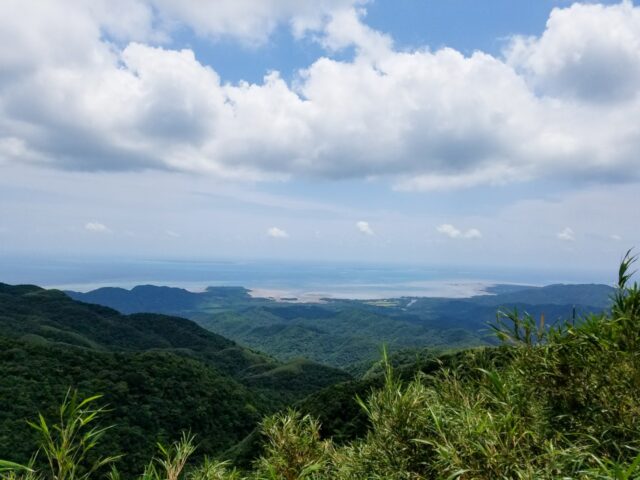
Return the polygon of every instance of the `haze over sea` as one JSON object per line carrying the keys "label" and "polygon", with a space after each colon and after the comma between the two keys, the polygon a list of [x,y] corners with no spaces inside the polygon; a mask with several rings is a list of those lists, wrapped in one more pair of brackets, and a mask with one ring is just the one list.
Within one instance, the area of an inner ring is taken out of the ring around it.
{"label": "haze over sea", "polygon": [[488,285],[503,284],[547,285],[557,283],[614,283],[613,272],[591,271],[579,271],[506,268],[412,265],[405,264],[341,263],[259,260],[248,261],[121,259],[53,259],[12,257],[0,259],[2,274],[0,281],[11,283],[34,283],[49,288],[85,291],[107,286],[129,288],[142,284],[162,285],[185,288],[192,291],[201,291],[210,286],[242,286],[252,290],[252,295],[280,298],[295,297],[306,301],[324,297],[331,298],[373,299],[406,296],[427,296],[466,297],[483,292]]}

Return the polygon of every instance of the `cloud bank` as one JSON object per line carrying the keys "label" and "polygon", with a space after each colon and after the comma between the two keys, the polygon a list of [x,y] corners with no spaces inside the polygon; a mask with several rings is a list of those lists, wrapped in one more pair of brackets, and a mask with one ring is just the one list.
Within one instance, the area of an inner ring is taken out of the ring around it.
{"label": "cloud bank", "polygon": [[[512,37],[499,57],[477,51],[468,57],[452,49],[402,51],[394,48],[393,39],[366,26],[361,2],[354,0],[292,1],[233,0],[212,2],[146,0],[105,2],[10,0],[0,3],[0,162],[34,163],[53,168],[89,171],[174,170],[252,181],[294,178],[385,178],[399,190],[435,190],[510,183],[540,178],[568,178],[591,182],[638,181],[640,172],[640,9],[628,1],[612,6],[580,4],[554,9],[540,37]],[[191,50],[170,48],[173,33],[182,26],[206,38],[230,37],[246,43],[263,43],[278,25],[288,25],[298,37],[312,33],[328,52],[301,71],[290,85],[273,71],[259,84],[223,82],[213,66],[203,65]],[[331,59],[330,53],[354,46],[356,54],[350,62]]]}

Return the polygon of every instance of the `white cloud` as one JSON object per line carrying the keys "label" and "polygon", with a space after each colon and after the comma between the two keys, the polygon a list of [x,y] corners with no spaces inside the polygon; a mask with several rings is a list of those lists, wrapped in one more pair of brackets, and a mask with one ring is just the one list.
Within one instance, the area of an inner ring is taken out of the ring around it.
{"label": "white cloud", "polygon": [[175,238],[180,238],[181,236],[180,234],[172,230],[166,230],[165,233],[167,236]]}
{"label": "white cloud", "polygon": [[461,236],[462,232],[451,224],[442,224],[435,228],[438,232],[451,238],[457,238]]}
{"label": "white cloud", "polygon": [[358,51],[359,55],[375,60],[379,60],[392,53],[393,40],[388,36],[370,28],[361,22],[364,11],[351,8],[334,11],[324,28],[324,36],[320,39],[323,46],[331,50],[340,50],[354,45]]}
{"label": "white cloud", "polygon": [[319,30],[333,13],[363,3],[367,0],[204,0],[148,0],[158,10],[160,17],[165,19],[165,24],[177,22],[187,25],[201,36],[218,37],[224,36],[236,38],[249,43],[263,43],[278,25],[289,24],[297,36],[303,35],[307,30]]}
{"label": "white cloud", "polygon": [[366,235],[370,235],[370,236],[374,235],[374,232],[368,222],[364,221],[358,221],[356,224],[356,228],[362,233]]}
{"label": "white cloud", "polygon": [[276,238],[288,238],[289,234],[285,231],[277,227],[272,227],[267,230],[267,234],[269,237]]}
{"label": "white cloud", "polygon": [[561,231],[557,233],[557,238],[564,241],[575,241],[575,234],[574,232],[571,228],[567,227]]}
{"label": "white cloud", "polygon": [[450,224],[442,224],[436,227],[437,232],[450,238],[455,239],[461,238],[462,239],[477,239],[482,237],[481,233],[477,228],[472,228],[468,230],[463,232],[463,231]]}
{"label": "white cloud", "polygon": [[99,222],[95,221],[91,222],[86,223],[84,227],[87,231],[95,233],[111,233],[111,230],[105,225]]}
{"label": "white cloud", "polygon": [[640,78],[640,10],[627,0],[617,5],[608,6],[576,3],[567,8],[553,10],[548,21],[546,30],[540,38],[516,37],[508,48],[507,56],[510,63],[525,73],[527,79],[544,94],[562,98],[567,96],[588,102],[608,102],[618,100],[631,100],[637,95]]}
{"label": "white cloud", "polygon": [[[1,9],[6,18],[1,35],[18,41],[17,46],[29,46],[39,59],[51,55],[58,59],[78,54],[84,56],[93,49],[94,44],[74,44],[72,40],[80,38],[95,40],[100,33],[123,42],[134,41],[146,41],[170,43],[172,34],[185,27],[193,31],[199,36],[215,40],[224,37],[255,45],[264,43],[278,26],[290,27],[297,36],[322,29],[330,18],[338,12],[362,5],[368,0],[90,0],[52,0],[45,2],[38,0],[3,0]],[[5,44],[0,47],[0,52],[22,61],[19,50],[10,54],[11,47]],[[65,51],[56,50],[56,44],[63,42],[69,49]],[[38,31],[31,31],[30,27],[37,27]]]}
{"label": "white cloud", "polygon": [[470,229],[464,233],[464,238],[471,239],[483,238],[481,233],[478,229],[474,228],[473,228],[471,229]]}
{"label": "white cloud", "polygon": [[622,239],[622,237],[620,235],[616,234],[612,234],[611,236],[610,234],[610,239],[614,240],[615,241],[621,241]]}
{"label": "white cloud", "polygon": [[[284,179],[298,175],[332,178],[386,177],[400,190],[438,190],[507,183],[544,177],[574,178],[604,182],[640,180],[640,9],[627,2],[615,6],[580,5],[554,10],[540,38],[513,38],[504,59],[479,52],[466,56],[453,49],[394,51],[392,39],[364,25],[358,0],[292,1],[223,0],[212,2],[153,0],[116,3],[112,12],[104,1],[74,3],[74,8],[59,8],[60,3],[23,0],[0,1],[0,163],[27,162],[73,170],[125,170],[162,169],[192,172],[244,180]],[[319,39],[329,50],[355,45],[357,53],[352,62],[320,58],[303,71],[291,85],[272,72],[259,84],[226,84],[213,68],[200,63],[192,51],[153,47],[142,42],[159,42],[179,24],[186,24],[204,36],[233,36],[251,42],[260,42],[279,24],[289,23],[299,35],[310,29],[324,29]],[[121,40],[122,48],[105,40],[104,32]]]}

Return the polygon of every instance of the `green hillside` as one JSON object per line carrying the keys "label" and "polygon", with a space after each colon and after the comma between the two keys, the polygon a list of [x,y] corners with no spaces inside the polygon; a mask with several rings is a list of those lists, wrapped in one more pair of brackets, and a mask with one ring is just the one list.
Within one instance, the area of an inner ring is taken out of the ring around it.
{"label": "green hillside", "polygon": [[197,293],[191,292],[184,289],[149,285],[139,285],[130,290],[114,287],[104,287],[85,293],[66,291],[72,298],[86,302],[108,306],[126,314],[145,312],[172,314],[196,311],[204,305],[215,304],[219,306],[234,305],[252,301],[248,291],[241,287],[209,287],[205,292]]}
{"label": "green hillside", "polygon": [[259,395],[232,379],[198,361],[162,351],[153,351],[137,353],[115,353],[51,344],[0,338],[0,362],[3,380],[0,385],[0,457],[10,457],[20,461],[27,461],[33,453],[34,434],[25,422],[34,418],[34,411],[52,415],[51,406],[58,404],[70,385],[86,396],[97,391],[105,393],[104,400],[111,410],[106,418],[117,426],[109,436],[109,443],[104,445],[101,452],[112,451],[129,452],[122,468],[129,472],[139,470],[154,451],[154,440],[174,439],[182,430],[190,430],[198,435],[202,453],[216,453],[229,447],[251,432],[262,415],[272,410],[268,402]]}
{"label": "green hillside", "polygon": [[436,298],[399,298],[382,301],[330,300],[317,304],[289,303],[250,297],[245,289],[238,287],[212,287],[199,294],[176,288],[158,287],[146,285],[131,289],[105,288],[86,293],[68,292],[73,298],[108,306],[126,312],[146,311],[177,314],[192,319],[209,330],[247,346],[267,353],[282,361],[303,357],[325,364],[355,372],[379,357],[381,343],[392,352],[412,348],[428,347],[442,350],[489,344],[493,341],[486,326],[495,319],[496,311],[501,308],[525,311],[538,318],[542,315],[551,323],[569,317],[601,312],[608,308],[614,289],[605,285],[553,285],[542,287],[499,285],[489,288],[488,294],[462,299]]}
{"label": "green hillside", "polygon": [[296,361],[286,364],[239,346],[234,342],[206,330],[186,319],[154,314],[123,315],[109,308],[75,301],[58,291],[46,290],[33,286],[11,286],[0,283],[0,364],[3,376],[0,386],[0,455],[26,461],[33,452],[31,431],[25,421],[37,411],[50,412],[49,407],[59,402],[69,387],[77,388],[81,394],[100,391],[111,408],[108,418],[118,425],[103,448],[130,452],[123,466],[125,471],[135,471],[153,451],[156,439],[175,438],[182,430],[189,429],[199,437],[201,454],[215,454],[227,449],[253,430],[261,416],[290,404],[321,388],[350,378],[346,373],[307,361]]}

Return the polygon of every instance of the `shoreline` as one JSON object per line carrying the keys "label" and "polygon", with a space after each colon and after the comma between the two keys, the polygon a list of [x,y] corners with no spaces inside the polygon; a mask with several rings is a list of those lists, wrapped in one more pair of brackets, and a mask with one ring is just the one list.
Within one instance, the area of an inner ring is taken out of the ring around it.
{"label": "shoreline", "polygon": [[441,282],[429,281],[428,285],[424,281],[422,286],[405,286],[408,288],[396,287],[390,285],[377,291],[364,288],[359,291],[352,288],[341,291],[334,289],[327,291],[279,288],[249,288],[249,295],[253,298],[269,299],[281,303],[325,303],[332,300],[374,301],[403,298],[468,298],[481,295],[494,295],[487,290],[499,283],[489,281],[485,282],[475,281],[447,281]]}
{"label": "shoreline", "polygon": [[251,285],[245,286],[214,282],[175,282],[154,280],[120,281],[109,282],[54,284],[42,285],[42,288],[75,291],[84,293],[103,288],[119,288],[128,290],[141,285],[152,285],[160,287],[180,288],[193,293],[204,293],[208,288],[231,287],[245,288],[252,299],[268,299],[282,303],[323,303],[334,300],[372,301],[405,298],[468,298],[480,295],[493,295],[490,289],[498,285],[531,286],[535,285],[486,280],[432,280],[384,284],[380,283],[356,284],[338,284],[322,287],[311,285],[299,287],[287,286],[261,286]]}

